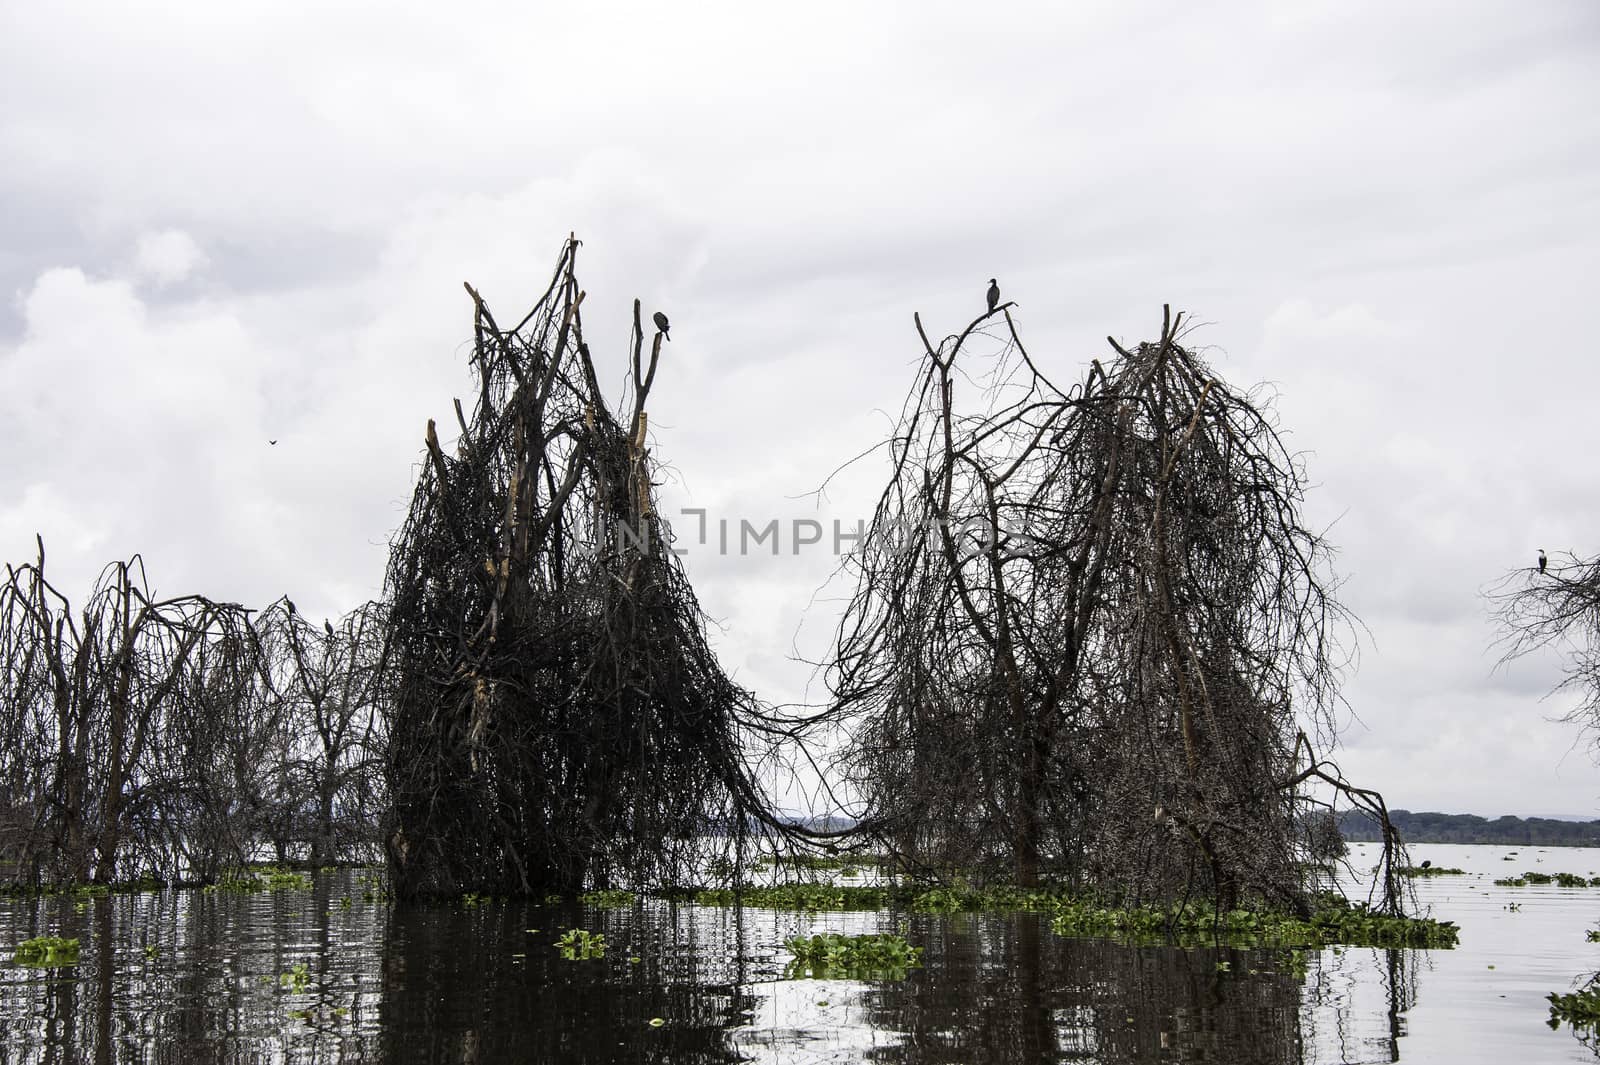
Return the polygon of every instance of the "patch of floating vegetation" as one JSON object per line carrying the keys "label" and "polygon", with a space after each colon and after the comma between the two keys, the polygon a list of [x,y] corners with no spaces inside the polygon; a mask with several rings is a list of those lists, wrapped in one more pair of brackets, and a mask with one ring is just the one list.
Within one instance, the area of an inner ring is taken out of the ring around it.
{"label": "patch of floating vegetation", "polygon": [[92,883],[43,884],[36,886],[13,882],[0,885],[0,897],[47,897],[70,896],[83,900],[117,894],[134,894],[163,891],[175,885],[152,877],[143,877],[137,879],[106,884]]}
{"label": "patch of floating vegetation", "polygon": [[388,901],[390,897],[385,876],[381,872],[374,871],[360,875],[357,879],[357,885],[362,888],[362,900],[368,902],[375,902]]}
{"label": "patch of floating vegetation", "polygon": [[1459,868],[1450,868],[1430,866],[1404,866],[1397,869],[1398,874],[1405,877],[1428,877],[1462,875],[1466,875],[1465,871]]}
{"label": "patch of floating vegetation", "polygon": [[1084,900],[1060,904],[1052,920],[1052,929],[1062,935],[1103,937],[1134,941],[1218,939],[1240,945],[1319,947],[1336,945],[1391,948],[1399,947],[1451,949],[1458,943],[1460,930],[1454,923],[1430,918],[1399,917],[1372,912],[1365,904],[1352,903],[1336,896],[1323,896],[1309,919],[1288,914],[1242,909],[1219,912],[1204,906],[1108,908]]}
{"label": "patch of floating vegetation", "polygon": [[989,912],[1039,912],[1054,909],[1070,902],[1069,896],[1057,891],[1000,886],[980,888],[958,887],[936,888],[915,893],[908,901],[909,909],[929,913]]}
{"label": "patch of floating vegetation", "polygon": [[301,962],[294,965],[288,970],[279,975],[279,986],[292,994],[307,994],[311,988],[311,982],[307,963]]}
{"label": "patch of floating vegetation", "polygon": [[1546,996],[1550,1003],[1548,1023],[1552,1029],[1559,1028],[1563,1022],[1579,1029],[1600,1029],[1600,976],[1594,976],[1579,990],[1564,994],[1552,992]]}
{"label": "patch of floating vegetation", "polygon": [[239,894],[252,894],[271,891],[297,890],[308,890],[313,886],[310,877],[281,867],[263,867],[259,868],[232,871],[224,875],[215,883],[204,886],[204,892],[223,892]]}
{"label": "patch of floating vegetation", "polygon": [[586,905],[607,909],[616,909],[632,907],[638,898],[633,891],[618,889],[607,889],[588,892],[579,896],[579,901]]}
{"label": "patch of floating vegetation", "polygon": [[566,960],[582,960],[605,957],[607,945],[604,934],[593,932],[583,929],[573,928],[566,931],[557,939],[554,945]]}
{"label": "patch of floating vegetation", "polygon": [[771,887],[703,890],[694,895],[694,902],[707,906],[742,906],[803,911],[901,909],[927,913],[1032,912],[1049,914],[1057,934],[1141,941],[1221,939],[1244,945],[1319,947],[1331,945],[1390,947],[1449,948],[1458,944],[1459,930],[1455,923],[1424,917],[1400,917],[1375,912],[1363,903],[1352,903],[1336,895],[1319,896],[1311,918],[1244,908],[1220,912],[1199,903],[1180,907],[1119,907],[1057,891],[1009,887],[916,889],[902,886],[853,887],[828,884],[790,884]]}
{"label": "patch of floating vegetation", "polygon": [[903,893],[902,889],[874,886],[845,886],[823,883],[804,882],[763,887],[720,888],[700,890],[693,895],[695,903],[703,906],[726,907],[736,906],[809,912],[823,910],[873,910],[886,908],[895,904]]}
{"label": "patch of floating vegetation", "polygon": [[1501,878],[1494,881],[1495,886],[1506,887],[1522,887],[1554,884],[1561,887],[1574,888],[1600,887],[1600,877],[1587,878],[1581,875],[1564,872],[1551,873],[1523,872],[1520,876],[1513,878]]}
{"label": "patch of floating vegetation", "polygon": [[911,967],[920,965],[922,948],[911,946],[902,936],[895,934],[874,934],[850,936],[833,933],[791,937],[783,944],[794,959],[785,967],[785,977],[791,979],[816,978],[903,979]]}
{"label": "patch of floating vegetation", "polygon": [[31,967],[52,967],[76,965],[79,959],[80,939],[46,936],[24,940],[14,948],[13,960],[16,964]]}
{"label": "patch of floating vegetation", "polygon": [[848,854],[842,855],[797,853],[782,855],[762,855],[755,864],[818,871],[838,871],[845,875],[852,875],[863,867],[876,867],[888,864],[888,860],[881,855],[869,854]]}

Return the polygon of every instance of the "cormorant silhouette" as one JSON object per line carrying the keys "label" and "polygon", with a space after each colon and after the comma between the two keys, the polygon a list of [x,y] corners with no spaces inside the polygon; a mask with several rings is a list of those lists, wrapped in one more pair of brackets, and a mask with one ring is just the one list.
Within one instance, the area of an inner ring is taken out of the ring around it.
{"label": "cormorant silhouette", "polygon": [[998,304],[1000,291],[996,279],[991,278],[987,294],[987,308],[989,313],[993,312]]}
{"label": "cormorant silhouette", "polygon": [[1539,574],[1544,574],[1546,571],[1548,560],[1544,549],[1542,547],[1539,551],[1537,566]]}
{"label": "cormorant silhouette", "polygon": [[335,635],[334,629],[329,621],[325,619],[324,624],[325,631],[329,639],[333,639]]}
{"label": "cormorant silhouette", "polygon": [[669,326],[669,322],[667,316],[662,312],[658,311],[653,314],[653,321],[658,331],[662,334],[664,338],[670,341]]}

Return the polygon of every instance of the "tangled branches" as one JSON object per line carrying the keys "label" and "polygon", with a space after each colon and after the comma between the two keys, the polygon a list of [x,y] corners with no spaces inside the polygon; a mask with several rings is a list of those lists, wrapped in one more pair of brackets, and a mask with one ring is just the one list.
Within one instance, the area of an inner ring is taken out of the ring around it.
{"label": "tangled branches", "polygon": [[[1124,350],[1064,393],[1037,368],[1017,336],[1008,305],[997,308],[936,348],[923,336],[926,358],[890,443],[893,473],[856,559],[857,593],[842,622],[833,672],[834,720],[854,727],[839,764],[873,827],[905,860],[932,869],[985,868],[1033,885],[1043,872],[1137,900],[1177,899],[1197,890],[1229,906],[1246,896],[1277,905],[1305,906],[1299,714],[1329,734],[1350,620],[1330,593],[1327,544],[1300,521],[1305,479],[1262,405],[1219,380],[1196,354],[1180,345],[1181,320],[1166,316],[1159,341]],[[971,354],[972,339],[989,337],[995,315],[1003,315],[1005,335],[992,355]]]}
{"label": "tangled branches", "polygon": [[382,769],[386,739],[382,714],[386,613],[382,603],[367,603],[333,623],[312,624],[286,598],[270,606],[255,622],[279,712],[265,719],[264,739],[275,749],[268,763],[276,768],[271,788],[276,800],[258,804],[271,820],[270,837],[283,861],[288,840],[304,840],[307,861],[315,867],[356,856],[371,859],[378,824],[387,808]]}
{"label": "tangled branches", "polygon": [[187,866],[207,864],[202,833],[192,831],[207,800],[204,787],[189,770],[212,725],[209,715],[235,702],[258,664],[244,609],[194,596],[157,601],[151,596],[140,559],[108,565],[80,613],[47,581],[42,540],[36,563],[8,568],[0,597],[0,817],[0,855],[12,865],[7,879],[36,884],[42,881],[108,882],[129,875],[177,876]]}
{"label": "tangled branches", "polygon": [[445,456],[432,421],[427,434],[428,455],[407,521],[393,544],[389,576],[391,666],[395,677],[388,766],[395,824],[388,848],[395,885],[404,896],[561,891],[676,878],[703,857],[708,833],[738,848],[756,825],[779,831],[742,755],[745,743],[779,728],[722,671],[705,640],[704,620],[654,506],[646,404],[659,363],[663,333],[657,331],[647,353],[638,302],[634,305],[629,389],[618,415],[608,409],[584,340],[573,240],[566,245],[548,290],[515,328],[502,329],[474,290],[476,406],[470,421],[457,402],[460,442],[455,457]]}
{"label": "tangled branches", "polygon": [[1584,726],[1590,733],[1592,743],[1600,750],[1600,557],[1584,560],[1569,552],[1550,560],[1549,565],[1511,571],[1487,592],[1500,632],[1501,664],[1547,646],[1564,645],[1568,653],[1564,678],[1556,690],[1577,692],[1581,700],[1563,719]]}
{"label": "tangled branches", "polygon": [[372,787],[373,752],[382,738],[371,731],[379,629],[369,622],[370,606],[317,633],[316,651],[306,647],[308,627],[280,604],[254,619],[248,610],[195,595],[156,600],[139,557],[108,566],[79,610],[47,580],[42,540],[35,563],[7,568],[0,590],[0,880],[31,886],[153,878],[165,881],[209,881],[271,850],[280,861],[308,858],[320,863],[369,855],[380,796]]}

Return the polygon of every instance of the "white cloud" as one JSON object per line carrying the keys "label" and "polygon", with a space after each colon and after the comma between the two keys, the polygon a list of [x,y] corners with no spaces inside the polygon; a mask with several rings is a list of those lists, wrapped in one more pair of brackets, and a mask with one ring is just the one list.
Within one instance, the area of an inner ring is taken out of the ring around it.
{"label": "white cloud", "polygon": [[194,239],[181,230],[169,229],[145,234],[139,238],[136,254],[135,270],[158,286],[165,286],[186,280],[207,263],[206,257]]}
{"label": "white cloud", "polygon": [[[451,425],[450,397],[466,393],[467,279],[508,317],[544,288],[561,238],[578,231],[590,342],[616,382],[632,297],[673,317],[673,339],[651,412],[658,453],[682,473],[671,500],[761,520],[813,514],[802,495],[868,442],[899,403],[918,352],[912,310],[938,335],[964,325],[998,275],[1035,356],[1063,383],[1106,350],[1103,336],[1149,337],[1165,300],[1214,324],[1196,334],[1231,381],[1272,381],[1292,444],[1307,449],[1315,518],[1332,526],[1349,597],[1374,639],[1349,695],[1371,731],[1352,733],[1349,764],[1411,808],[1465,802],[1431,740],[1448,718],[1465,748],[1501,746],[1510,769],[1476,768],[1479,809],[1591,810],[1595,791],[1569,757],[1559,778],[1544,773],[1567,734],[1545,723],[1533,673],[1516,686],[1491,676],[1479,586],[1541,547],[1600,551],[1592,462],[1600,432],[1582,406],[1600,383],[1580,322],[1598,274],[1600,135],[1592,10],[1483,3],[1395,11],[1377,4],[1285,16],[1279,5],[1146,13],[1123,5],[1041,6],[985,21],[960,5],[810,7],[803,19],[731,3],[618,12],[605,5],[494,11],[298,5],[31,8],[0,16],[0,96],[25,103],[0,115],[0,205],[10,221],[0,283],[18,293],[14,336],[0,320],[0,415],[8,429],[0,489],[0,556],[30,558],[34,530],[85,583],[107,558],[143,550],[159,585],[260,602],[289,591],[306,611],[337,612],[380,588],[387,537],[402,519],[425,419]],[[828,559],[690,556],[689,566],[731,669],[774,701],[799,697],[808,671],[784,660]],[[875,496],[871,463],[835,487],[820,517],[864,515]],[[820,650],[829,607],[806,615]]]}

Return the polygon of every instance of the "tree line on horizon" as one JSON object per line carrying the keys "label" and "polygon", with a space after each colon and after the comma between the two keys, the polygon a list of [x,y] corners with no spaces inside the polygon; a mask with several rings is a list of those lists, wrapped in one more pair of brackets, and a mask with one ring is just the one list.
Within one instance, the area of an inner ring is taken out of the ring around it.
{"label": "tree line on horizon", "polygon": [[[1415,812],[1400,808],[1389,809],[1390,819],[1407,843],[1487,844],[1521,846],[1600,846],[1600,820],[1572,821],[1550,818],[1505,815],[1495,818],[1466,814],[1451,814],[1431,811]],[[1362,811],[1348,810],[1339,814],[1338,827],[1344,839],[1351,842],[1372,842],[1381,840],[1381,827]]]}

